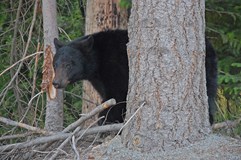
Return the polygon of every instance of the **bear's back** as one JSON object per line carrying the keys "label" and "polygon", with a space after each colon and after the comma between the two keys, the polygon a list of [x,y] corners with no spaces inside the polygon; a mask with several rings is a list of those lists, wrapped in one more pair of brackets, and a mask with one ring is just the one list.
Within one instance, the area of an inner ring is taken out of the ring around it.
{"label": "bear's back", "polygon": [[[100,32],[92,35],[94,39],[94,43],[93,50],[95,50],[95,54],[97,55],[98,66],[96,71],[99,79],[103,86],[101,88],[99,92],[104,100],[107,100],[114,97],[117,101],[125,101],[127,93],[129,73],[128,64],[127,49],[126,45],[128,42],[128,35],[126,30],[117,30],[113,31],[109,29],[108,31]],[[95,82],[93,79],[92,83],[94,87],[98,90],[99,84],[94,84]]]}

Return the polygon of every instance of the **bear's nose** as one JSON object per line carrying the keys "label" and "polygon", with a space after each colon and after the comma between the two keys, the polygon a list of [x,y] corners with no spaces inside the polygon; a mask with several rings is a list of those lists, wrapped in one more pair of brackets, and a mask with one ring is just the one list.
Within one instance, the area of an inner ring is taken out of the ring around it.
{"label": "bear's nose", "polygon": [[54,80],[52,83],[56,89],[57,88],[60,86],[60,83]]}

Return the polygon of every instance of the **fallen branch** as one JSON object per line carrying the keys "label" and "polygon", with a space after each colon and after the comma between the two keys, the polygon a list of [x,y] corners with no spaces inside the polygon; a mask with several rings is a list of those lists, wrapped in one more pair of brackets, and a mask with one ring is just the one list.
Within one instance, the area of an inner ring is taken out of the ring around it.
{"label": "fallen branch", "polygon": [[0,141],[12,139],[19,138],[21,138],[33,135],[35,133],[31,132],[27,132],[27,133],[20,134],[10,135],[0,137]]}
{"label": "fallen branch", "polygon": [[[79,127],[77,127],[74,131],[69,137],[65,139],[65,141],[61,143],[61,145],[57,148],[55,153],[53,154],[49,160],[54,160],[57,156],[58,155],[60,150],[62,150],[65,145],[71,140],[71,138],[75,136],[77,132],[79,132],[81,128]],[[88,130],[88,129],[98,122],[100,119],[105,118],[103,117],[100,118],[95,121],[89,126],[88,127],[88,128],[83,131],[80,137],[84,135]]]}
{"label": "fallen branch", "polygon": [[[74,129],[79,126],[81,126],[79,125],[92,117],[98,113],[111,106],[116,104],[116,103],[115,99],[111,99],[98,106],[93,110],[89,113],[85,114],[80,118],[78,120],[71,124],[63,130],[60,134],[63,133],[69,132],[69,131]],[[42,151],[49,147],[53,142],[57,140],[61,140],[65,139],[70,136],[71,136],[72,133],[68,134],[70,135],[62,135],[63,137],[59,136],[61,137],[55,137],[58,139],[54,139],[50,138],[50,140],[46,139],[47,140],[43,143],[47,143],[45,145],[41,146],[40,146],[39,150],[43,150]],[[31,157],[36,153],[30,153],[29,157]],[[105,129],[104,131],[99,131],[102,132],[100,133],[105,132]],[[107,131],[109,130],[106,130],[106,132]],[[0,149],[1,151],[1,146]]]}
{"label": "fallen branch", "polygon": [[74,129],[79,126],[88,119],[89,119],[98,113],[104,110],[105,109],[109,108],[111,106],[115,105],[116,103],[115,99],[111,99],[98,106],[93,110],[90,112],[86,114],[85,114],[79,119],[65,128],[62,132],[67,133],[65,132],[69,132],[69,131]]}
{"label": "fallen branch", "polygon": [[50,132],[47,131],[36,127],[30,126],[26,124],[19,122],[14,121],[0,116],[0,122],[2,122],[8,125],[16,126],[27,129],[28,130],[32,131],[36,133],[44,134],[45,135],[52,134],[54,133]]}
{"label": "fallen branch", "polygon": [[213,124],[212,128],[214,129],[227,128],[231,128],[236,126],[241,122],[241,118],[237,119],[233,121],[231,121],[229,120],[224,122]]}
{"label": "fallen branch", "polygon": [[[41,137],[31,140],[27,142],[25,142],[13,144],[6,145],[0,146],[0,150],[1,152],[6,151],[8,151],[12,149],[21,149],[33,146],[33,145],[37,145],[46,143],[53,142],[59,140],[63,140],[67,138],[73,134],[71,133],[57,133],[54,135],[47,136],[45,137]],[[120,124],[115,124],[100,126],[95,127],[91,128],[90,129],[86,131],[85,129],[80,131],[76,136],[76,137],[82,135],[84,131],[85,133],[85,135],[89,135],[99,133],[110,132],[115,131],[119,131],[121,128],[123,124],[124,123],[118,123]]]}
{"label": "fallen branch", "polygon": [[[89,113],[84,115],[78,120],[67,127],[61,132],[55,133],[48,136],[36,138],[26,142],[19,143],[0,146],[0,152],[4,152],[16,150],[34,146],[36,145],[45,144],[50,144],[56,141],[61,140],[69,141],[69,137],[71,138],[76,132],[76,137],[99,133],[114,131],[116,131],[120,130],[123,124],[115,124],[102,126],[98,126],[93,128],[88,129],[88,130],[84,129],[80,131],[79,132],[80,128],[79,125],[98,113],[111,106],[116,104],[116,102],[114,99],[110,99],[97,107]],[[0,121],[1,121],[7,124],[22,127],[28,129],[32,131],[39,132],[43,134],[50,134],[50,132],[34,127],[21,123],[17,122],[1,117],[0,116]],[[64,133],[67,132],[74,129],[76,130],[72,133]],[[43,151],[45,148],[40,146],[40,149],[41,147]],[[31,157],[33,154],[28,155]]]}
{"label": "fallen branch", "polygon": [[72,145],[71,143],[72,148],[74,151],[76,158],[74,159],[79,160],[80,160],[80,156],[78,151],[76,147],[76,145],[75,136],[72,136]]}

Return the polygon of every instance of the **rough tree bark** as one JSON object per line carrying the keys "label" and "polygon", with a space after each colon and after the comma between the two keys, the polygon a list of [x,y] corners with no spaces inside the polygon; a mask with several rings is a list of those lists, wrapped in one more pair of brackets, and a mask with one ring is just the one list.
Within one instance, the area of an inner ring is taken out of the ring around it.
{"label": "rough tree bark", "polygon": [[129,23],[128,32],[130,39],[128,46],[129,66],[129,74],[131,75],[129,81],[129,89],[127,99],[127,112],[126,119],[130,118],[141,105],[142,107],[135,116],[133,120],[129,122],[122,132],[122,141],[127,148],[144,152],[170,150],[181,147],[202,139],[211,132],[208,117],[208,107],[206,91],[205,68],[205,13],[205,0],[199,0],[173,1],[165,0],[133,0],[131,17]]}
{"label": "rough tree bark", "polygon": [[[57,15],[56,0],[43,0],[42,3],[43,22],[44,34],[44,50],[45,50],[49,47],[53,53],[55,53],[55,49],[53,41],[53,39],[58,37],[57,20],[56,13]],[[49,131],[61,131],[63,128],[63,91],[61,90],[57,90],[57,95],[54,99],[50,99],[48,94],[47,99],[46,109],[45,128]]]}
{"label": "rough tree bark", "polygon": [[[89,0],[87,1],[86,10],[86,18],[85,33],[86,35],[97,32],[109,29],[125,29],[127,28],[127,24],[128,18],[127,10],[125,9],[120,8],[119,5],[120,0]],[[88,81],[84,81],[83,84],[83,98],[91,101],[95,103],[91,103],[87,101],[83,101],[82,110],[83,113],[87,113],[97,106],[96,104],[100,104],[101,102],[101,98],[93,87]],[[91,123],[96,119],[96,117],[89,121],[84,125],[88,126]]]}

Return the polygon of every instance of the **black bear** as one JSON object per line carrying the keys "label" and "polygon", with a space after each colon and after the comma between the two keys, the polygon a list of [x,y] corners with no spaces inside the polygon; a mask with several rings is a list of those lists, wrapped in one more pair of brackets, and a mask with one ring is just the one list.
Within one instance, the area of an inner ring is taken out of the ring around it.
{"label": "black bear", "polygon": [[[128,86],[129,73],[127,53],[126,46],[128,39],[127,31],[121,30],[116,31],[107,31],[85,36],[70,42],[65,45],[56,39],[54,41],[55,46],[57,51],[54,57],[53,61],[53,65],[55,72],[55,77],[53,81],[53,85],[57,88],[64,88],[68,83],[72,83],[81,80],[87,80],[91,82],[91,83],[100,95],[104,102],[105,101],[111,98],[114,98],[118,104],[115,106],[110,108],[110,110],[105,110],[98,115],[101,116],[106,116],[104,124],[117,122],[121,123],[123,121],[126,110],[126,98]],[[99,121],[99,125],[103,123],[103,121]]]}
{"label": "black bear", "polygon": [[[70,42],[65,45],[57,39],[53,40],[57,51],[53,61],[53,65],[55,72],[55,77],[52,84],[57,88],[65,88],[69,83],[73,83],[80,80],[89,80],[91,83],[101,96],[104,102],[105,101],[111,98],[115,98],[118,104],[118,105],[105,110],[98,115],[101,116],[106,116],[104,123],[106,124],[108,123],[123,122],[126,110],[126,98],[128,87],[129,72],[128,65],[127,49],[126,45],[128,42],[128,35],[126,30],[110,30],[82,37]],[[210,110],[210,122],[213,123],[213,119],[215,108],[215,99],[217,87],[217,70],[216,55],[212,47],[208,41],[205,49],[207,49],[206,64],[207,91]],[[103,123],[101,120],[99,124]]]}

